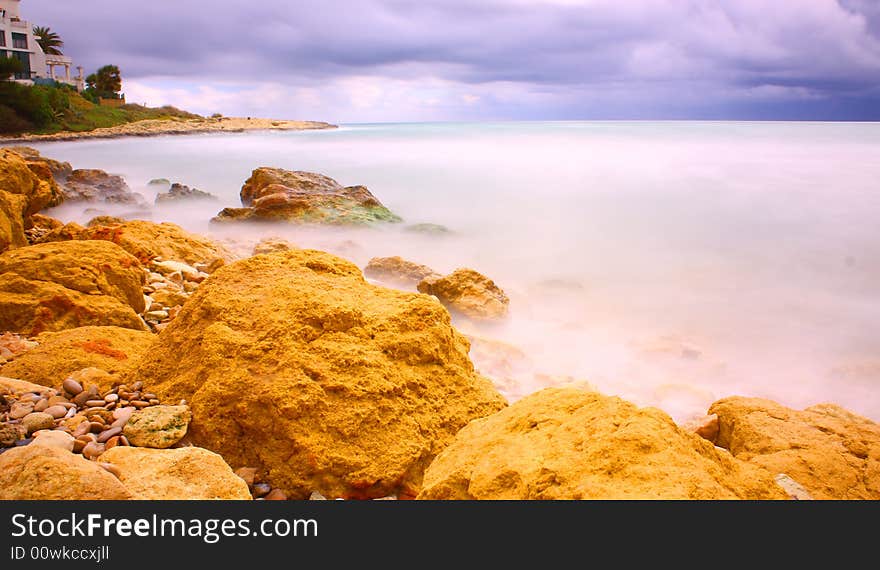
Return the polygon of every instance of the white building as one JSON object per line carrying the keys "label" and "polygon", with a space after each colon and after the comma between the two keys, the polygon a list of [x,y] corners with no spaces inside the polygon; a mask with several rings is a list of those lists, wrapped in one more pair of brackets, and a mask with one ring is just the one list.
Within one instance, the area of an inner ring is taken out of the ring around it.
{"label": "white building", "polygon": [[[79,91],[84,90],[84,83],[82,67],[77,67],[78,74],[75,78],[71,76],[72,61],[70,57],[44,54],[33,33],[33,26],[20,17],[20,0],[0,0],[0,57],[13,57],[21,61],[23,68],[22,72],[15,75],[15,80],[24,83],[39,83],[53,80],[74,86]],[[63,75],[56,72],[59,68],[63,68]]]}

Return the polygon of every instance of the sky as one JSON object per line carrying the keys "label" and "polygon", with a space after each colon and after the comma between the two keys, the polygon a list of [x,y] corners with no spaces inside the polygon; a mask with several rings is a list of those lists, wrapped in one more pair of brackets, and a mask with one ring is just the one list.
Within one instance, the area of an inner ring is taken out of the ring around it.
{"label": "sky", "polygon": [[22,18],[57,31],[65,42],[64,52],[89,73],[106,63],[120,66],[127,101],[154,106],[169,104],[197,113],[325,121],[339,123],[500,120],[843,120],[880,121],[880,0],[252,0],[244,3],[225,0],[21,0]]}

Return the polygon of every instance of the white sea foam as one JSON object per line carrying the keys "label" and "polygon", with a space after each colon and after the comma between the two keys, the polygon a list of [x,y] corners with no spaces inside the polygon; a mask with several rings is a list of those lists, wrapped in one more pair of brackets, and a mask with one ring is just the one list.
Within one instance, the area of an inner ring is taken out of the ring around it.
{"label": "white sea foam", "polygon": [[[467,265],[492,277],[512,297],[510,322],[481,331],[461,324],[467,332],[517,345],[527,357],[505,362],[474,357],[479,368],[496,378],[511,400],[569,377],[645,405],[656,405],[680,420],[705,412],[712,400],[731,395],[767,397],[796,408],[832,401],[880,422],[880,124],[760,123],[564,123],[363,125],[322,132],[258,133],[84,141],[38,145],[45,155],[122,175],[151,201],[155,193],[145,183],[160,176],[214,193],[222,202],[155,209],[151,215],[155,221],[173,221],[193,231],[251,241],[262,235],[283,235],[299,245],[334,251],[363,267],[371,256],[400,255],[444,272]],[[321,172],[346,185],[363,184],[408,223],[441,223],[455,232],[448,236],[411,234],[396,226],[378,230],[308,230],[260,226],[227,228],[220,234],[207,222],[222,206],[237,206],[242,183],[258,165]],[[62,206],[54,215],[84,222],[95,213]],[[131,213],[129,209],[100,208],[109,213]]]}

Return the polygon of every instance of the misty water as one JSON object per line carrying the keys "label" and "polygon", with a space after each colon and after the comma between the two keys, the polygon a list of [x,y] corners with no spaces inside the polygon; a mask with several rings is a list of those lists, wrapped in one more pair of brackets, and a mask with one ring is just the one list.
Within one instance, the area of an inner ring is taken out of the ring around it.
{"label": "misty water", "polygon": [[[511,298],[509,320],[489,327],[455,320],[464,333],[509,344],[501,353],[485,343],[475,344],[471,357],[512,401],[548,385],[582,385],[665,410],[679,421],[703,414],[714,400],[733,395],[764,397],[798,408],[831,401],[880,422],[880,123],[555,122],[549,123],[356,125],[331,131],[246,133],[46,143],[37,145],[44,155],[72,162],[73,168],[99,168],[122,176],[151,202],[156,192],[145,184],[152,178],[166,178],[218,195],[220,202],[160,207],[146,214],[100,205],[101,212],[177,223],[190,230],[223,239],[244,253],[257,238],[277,234],[301,246],[333,251],[363,267],[372,256],[402,256],[445,272],[469,266],[491,277]],[[259,165],[320,172],[346,185],[365,184],[384,204],[404,218],[406,223],[377,229],[213,226],[208,222],[223,206],[239,206],[238,192],[246,177]],[[85,222],[97,213],[66,205],[50,213],[66,221]],[[452,230],[447,236],[404,232],[406,224],[439,223]]]}

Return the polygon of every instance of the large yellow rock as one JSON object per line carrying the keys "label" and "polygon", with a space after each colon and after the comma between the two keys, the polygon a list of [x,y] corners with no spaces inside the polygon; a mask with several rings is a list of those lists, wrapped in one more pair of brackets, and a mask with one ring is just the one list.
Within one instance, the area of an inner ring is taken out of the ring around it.
{"label": "large yellow rock", "polygon": [[11,250],[0,255],[0,330],[32,335],[42,332],[91,325],[113,325],[142,330],[147,327],[137,315],[145,306],[142,290],[145,274],[137,260],[114,244],[101,241],[77,241],[41,244]]}
{"label": "large yellow rock", "polygon": [[855,499],[859,500],[880,499],[880,425],[832,404],[820,404],[801,411],[791,409],[769,400],[754,398],[732,397],[716,401],[709,409],[709,414],[718,414],[719,429],[716,444],[729,450],[735,457],[763,467],[775,474],[785,474],[805,488],[813,498],[832,500]]}
{"label": "large yellow rock", "polygon": [[64,162],[45,157],[37,150],[31,147],[21,146],[15,147],[6,147],[0,150],[8,150],[14,152],[22,157],[32,169],[39,169],[39,165],[43,165],[48,168],[52,176],[56,182],[63,182],[73,171],[72,167],[69,162]]}
{"label": "large yellow rock", "polygon": [[419,499],[478,499],[501,500],[548,499],[674,499],[701,500],[741,499],[784,499],[787,495],[774,483],[772,475],[762,469],[738,460],[700,437],[679,429],[667,414],[655,408],[641,408],[618,398],[574,389],[548,388],[529,396],[490,417],[472,422],[458,433],[453,443],[435,459],[426,472]]}
{"label": "large yellow rock", "polygon": [[28,217],[44,208],[58,204],[63,200],[60,191],[47,167],[38,163],[31,166],[21,154],[9,148],[2,148],[0,152],[0,252],[27,245],[24,231],[29,225]]}
{"label": "large yellow rock", "polygon": [[49,167],[41,162],[34,162],[30,164],[22,155],[7,148],[0,149],[0,191],[12,194],[23,195],[26,199],[26,206],[22,214],[26,217],[36,213],[43,209],[60,204],[63,200],[62,194],[53,177]]}
{"label": "large yellow rock", "polygon": [[[156,338],[153,333],[112,326],[86,326],[55,332],[44,332],[35,338],[39,345],[20,355],[0,368],[0,375],[26,380],[48,386],[57,387],[73,372],[87,368],[98,368],[116,377],[132,368]],[[104,391],[111,386],[99,386]]]}
{"label": "large yellow rock", "polygon": [[61,448],[41,445],[30,445],[6,450],[0,457],[0,500],[126,500],[132,498],[131,494],[116,477],[96,464]]}
{"label": "large yellow rock", "polygon": [[421,484],[423,470],[464,424],[502,409],[506,403],[487,380],[476,375],[468,356],[468,341],[451,326],[448,311],[426,296],[368,285],[357,266],[329,254],[310,250],[293,251],[256,256],[222,267],[201,285],[130,376],[143,381],[166,402],[186,399],[193,412],[188,438],[196,444],[222,454],[229,465],[259,467],[264,480],[285,489],[292,498],[306,498],[313,490],[329,497],[380,497],[394,494],[415,495]]}
{"label": "large yellow rock", "polygon": [[190,446],[173,449],[151,449],[132,447],[116,446],[101,455],[98,461],[109,463],[117,468],[122,482],[136,500],[251,500],[249,489],[243,479],[237,476],[221,456],[205,449]]}
{"label": "large yellow rock", "polygon": [[502,289],[495,284],[491,279],[471,269],[459,269],[443,277],[437,275],[429,276],[420,281],[417,286],[419,292],[436,296],[440,301],[452,311],[476,320],[492,320],[504,318],[508,314],[509,299]]}
{"label": "large yellow rock", "polygon": [[231,262],[235,256],[223,246],[205,237],[190,233],[171,223],[157,223],[139,220],[133,220],[117,224],[92,226],[85,228],[77,224],[68,224],[46,236],[43,241],[86,240],[101,240],[113,242],[145,264],[158,257],[167,260],[181,261],[189,264],[202,263],[210,263],[218,259]]}

